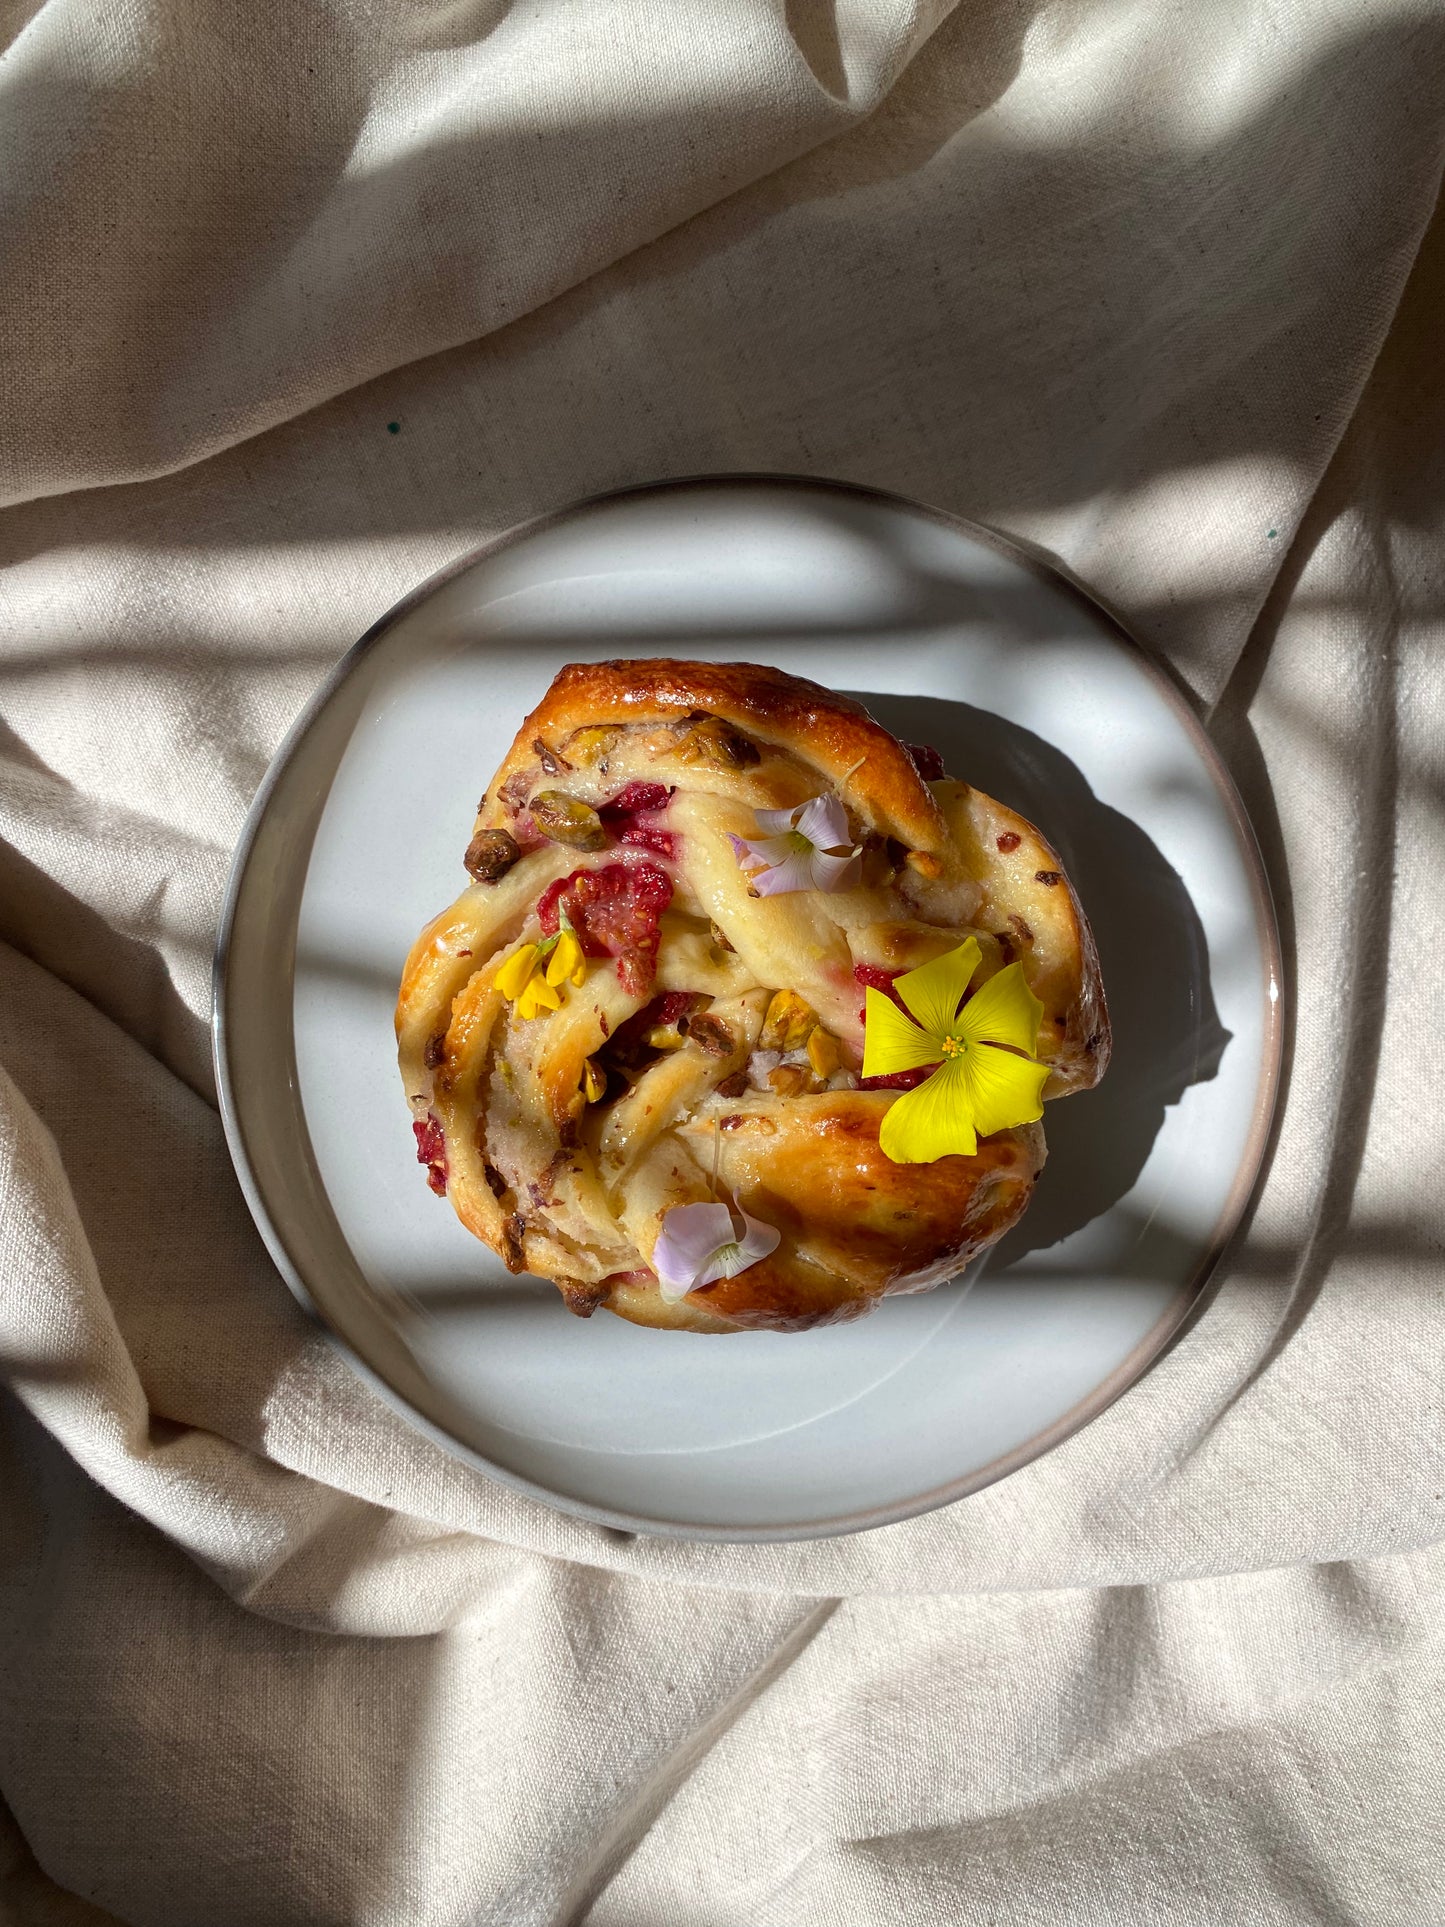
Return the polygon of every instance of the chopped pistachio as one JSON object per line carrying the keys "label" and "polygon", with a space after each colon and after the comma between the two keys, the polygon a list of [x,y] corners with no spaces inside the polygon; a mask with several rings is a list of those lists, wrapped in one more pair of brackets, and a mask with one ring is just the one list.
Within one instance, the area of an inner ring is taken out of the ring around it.
{"label": "chopped pistachio", "polygon": [[736,1040],[733,1033],[726,1023],[719,1018],[705,1013],[692,1018],[688,1030],[688,1038],[709,1055],[722,1058],[731,1055],[736,1047]]}
{"label": "chopped pistachio", "polygon": [[568,740],[566,747],[576,763],[589,768],[596,766],[618,744],[622,731],[612,726],[592,725],[576,730]]}
{"label": "chopped pistachio", "polygon": [[809,1062],[815,1074],[822,1079],[828,1079],[839,1067],[839,1049],[837,1040],[820,1026],[813,1029],[808,1038],[806,1047]]}
{"label": "chopped pistachio", "polygon": [[518,843],[506,830],[498,828],[478,832],[472,839],[464,855],[464,867],[473,878],[482,882],[496,882],[519,860],[521,853]]}
{"label": "chopped pistachio", "polygon": [[532,797],[531,811],[538,830],[547,838],[566,847],[584,851],[596,851],[607,847],[607,833],[597,812],[585,803],[556,790],[545,790]]}
{"label": "chopped pistachio", "polygon": [[651,1047],[663,1050],[675,1050],[681,1048],[686,1040],[686,1034],[673,1024],[661,1024],[650,1027],[645,1034],[645,1041]]}
{"label": "chopped pistachio", "polygon": [[785,1052],[803,1047],[820,1020],[812,1009],[793,989],[783,989],[776,992],[770,1003],[759,1040],[759,1048]]}
{"label": "chopped pistachio", "polygon": [[705,717],[694,724],[676,744],[673,752],[681,762],[691,765],[703,765],[715,768],[738,769],[758,764],[762,754],[755,744],[718,717]]}
{"label": "chopped pistachio", "polygon": [[812,1082],[809,1071],[801,1065],[782,1065],[768,1073],[768,1082],[773,1092],[780,1096],[788,1097],[803,1094]]}
{"label": "chopped pistachio", "polygon": [[552,776],[571,772],[575,766],[562,755],[539,737],[534,739],[532,746],[546,774]]}

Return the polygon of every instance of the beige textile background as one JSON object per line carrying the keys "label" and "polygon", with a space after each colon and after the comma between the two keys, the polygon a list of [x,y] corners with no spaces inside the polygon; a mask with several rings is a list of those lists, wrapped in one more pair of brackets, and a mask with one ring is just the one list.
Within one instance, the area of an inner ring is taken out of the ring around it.
{"label": "beige textile background", "polygon": [[[0,1838],[0,1922],[122,1920],[146,1927],[458,1922],[514,1927],[834,1927],[834,1923],[1348,1923],[1445,1923],[1441,1633],[1445,1591],[1445,1212],[1440,1208],[1445,711],[1438,660],[1445,595],[1445,228],[1431,224],[1445,151],[1445,16],[1438,5],[1110,0],[577,0],[20,2],[0,15],[0,1365],[0,1790],[17,1824]],[[240,1204],[215,1116],[207,1037],[210,951],[230,853],[249,799],[291,716],[353,638],[427,572],[529,515],[595,490],[667,475],[759,467],[874,482],[996,524],[1056,552],[1180,669],[1254,810],[1286,927],[1297,1012],[1283,1125],[1258,1210],[1208,1314],[1138,1389],[1038,1466],[929,1518],[834,1543],[748,1548],[654,1542],[571,1522],[457,1467],[378,1404],[291,1303]]]}

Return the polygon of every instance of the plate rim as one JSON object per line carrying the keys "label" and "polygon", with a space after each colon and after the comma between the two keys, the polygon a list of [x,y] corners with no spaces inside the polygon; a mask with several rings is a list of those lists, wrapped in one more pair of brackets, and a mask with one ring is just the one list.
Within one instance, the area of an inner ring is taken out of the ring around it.
{"label": "plate rim", "polygon": [[[599,491],[528,518],[450,560],[392,605],[343,653],[303,705],[277,747],[251,800],[232,856],[213,953],[211,1013],[212,1059],[222,1128],[238,1184],[263,1243],[288,1289],[354,1371],[395,1411],[449,1454],[503,1486],[565,1515],[616,1531],[672,1540],[735,1544],[788,1543],[842,1537],[913,1519],[981,1491],[1047,1454],[1104,1413],[1143,1378],[1206,1309],[1220,1260],[1249,1217],[1272,1146],[1282,1083],[1287,1017],[1287,986],[1276,906],[1258,838],[1233,776],[1199,717],[1192,694],[1169,662],[1134,635],[1117,614],[1060,560],[1028,541],[889,489],[789,471],[750,470],[689,475]],[[767,487],[840,494],[926,518],[999,554],[1085,607],[1136,662],[1176,715],[1224,805],[1244,863],[1268,986],[1259,1071],[1246,1141],[1231,1184],[1195,1268],[1155,1323],[1105,1379],[1042,1431],[984,1465],[903,1501],[819,1519],[749,1527],[691,1524],[600,1506],[554,1489],[494,1461],[417,1408],[329,1322],[296,1266],[254,1173],[230,1067],[228,1003],[231,951],[244,880],[275,790],[334,694],[393,626],[455,578],[514,545],[596,508],[634,498],[720,489]]]}

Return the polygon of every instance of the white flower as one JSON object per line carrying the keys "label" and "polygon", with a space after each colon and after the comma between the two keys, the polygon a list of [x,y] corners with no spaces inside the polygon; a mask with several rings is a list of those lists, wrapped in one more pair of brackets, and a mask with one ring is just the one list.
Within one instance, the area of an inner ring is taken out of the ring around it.
{"label": "white flower", "polygon": [[861,847],[849,844],[847,818],[841,801],[834,795],[821,795],[790,809],[754,811],[758,829],[765,834],[756,840],[730,836],[739,861],[747,873],[750,886],[760,897],[809,889],[833,892],[855,887],[861,874]]}
{"label": "white flower", "polygon": [[742,1272],[777,1249],[781,1235],[776,1228],[720,1202],[674,1206],[664,1213],[661,1230],[651,1258],[664,1300],[675,1303],[696,1287]]}

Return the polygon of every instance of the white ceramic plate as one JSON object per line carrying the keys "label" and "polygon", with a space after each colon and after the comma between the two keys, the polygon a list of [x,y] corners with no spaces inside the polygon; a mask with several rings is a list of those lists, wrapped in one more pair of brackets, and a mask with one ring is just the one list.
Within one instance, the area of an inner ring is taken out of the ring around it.
{"label": "white ceramic plate", "polygon": [[[1238,797],[1184,701],[1166,677],[1078,592],[990,534],[889,497],[823,484],[761,478],[667,485],[599,500],[516,531],[422,587],[353,648],[288,737],[257,797],[235,862],[218,957],[216,1013],[217,1078],[230,1144],[250,1205],[282,1273],[383,1392],[450,1449],[503,1481],[591,1519],[642,1531],[734,1539],[794,1538],[863,1529],[949,1502],[1027,1462],[1096,1414],[1144,1371],[1186,1320],[1252,1189],[1272,1115],[1281,1039],[1277,942],[1262,871]],[[456,894],[476,803],[524,714],[567,660],[664,654],[767,662],[861,697],[889,729],[941,748],[950,769],[1019,808],[1058,845],[1097,932],[1117,1044],[1101,1090],[1048,1106],[1049,1161],[1029,1214],[975,1272],[931,1294],[887,1300],[863,1322],[804,1334],[704,1336],[643,1330],[605,1314],[578,1321],[549,1284],[511,1277],[426,1188],[395,1066],[392,1009],[402,961],[418,929]]]}

